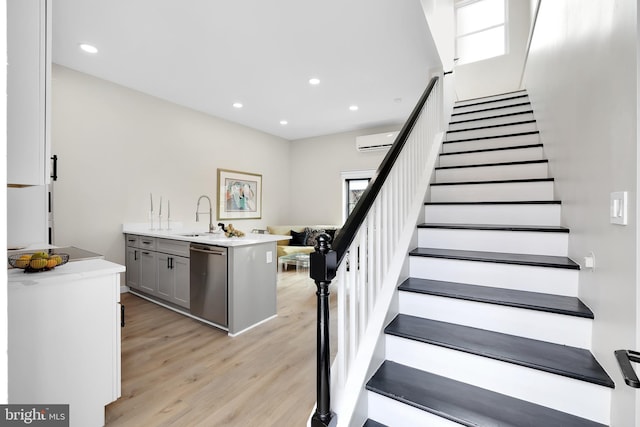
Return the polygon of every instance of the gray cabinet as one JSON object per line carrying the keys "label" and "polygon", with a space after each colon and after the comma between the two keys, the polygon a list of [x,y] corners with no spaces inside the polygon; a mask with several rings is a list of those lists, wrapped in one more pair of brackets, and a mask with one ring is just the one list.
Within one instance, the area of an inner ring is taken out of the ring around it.
{"label": "gray cabinet", "polygon": [[151,295],[156,295],[158,286],[157,279],[157,253],[152,251],[141,250],[140,260],[140,284],[139,289]]}
{"label": "gray cabinet", "polygon": [[147,295],[155,297],[184,308],[189,309],[190,303],[190,296],[189,277],[190,273],[189,252],[189,242],[128,234],[125,236],[126,242],[126,283],[131,289],[141,291]]}
{"label": "gray cabinet", "polygon": [[140,249],[133,247],[126,247],[126,285],[131,288],[139,289],[140,267]]}
{"label": "gray cabinet", "polygon": [[174,301],[175,303],[188,309],[190,306],[190,259],[183,257],[175,257],[173,263],[174,279],[175,277],[174,288]]}
{"label": "gray cabinet", "polygon": [[162,253],[157,253],[157,277],[158,283],[157,296],[167,301],[189,309],[189,258]]}
{"label": "gray cabinet", "polygon": [[126,255],[125,259],[126,269],[126,278],[125,283],[129,288],[140,289],[140,269],[141,263],[140,258],[139,237],[137,236],[129,234],[125,236],[126,246]]}

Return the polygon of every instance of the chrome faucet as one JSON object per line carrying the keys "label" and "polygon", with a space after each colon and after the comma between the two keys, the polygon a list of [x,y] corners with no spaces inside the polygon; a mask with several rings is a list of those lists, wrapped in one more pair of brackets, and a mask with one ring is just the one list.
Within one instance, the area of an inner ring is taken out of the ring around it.
{"label": "chrome faucet", "polygon": [[197,202],[196,213],[196,222],[199,222],[199,208],[200,202],[202,198],[206,198],[208,200],[209,204],[209,233],[213,233],[214,232],[213,219],[212,209],[212,205],[211,201],[209,197],[205,195],[201,195],[203,196],[200,196]]}

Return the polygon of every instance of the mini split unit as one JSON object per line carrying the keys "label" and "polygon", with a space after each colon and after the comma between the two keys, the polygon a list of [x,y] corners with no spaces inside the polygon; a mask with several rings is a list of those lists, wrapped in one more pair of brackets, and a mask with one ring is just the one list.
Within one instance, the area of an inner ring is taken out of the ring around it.
{"label": "mini split unit", "polygon": [[360,136],[356,137],[356,147],[357,151],[364,152],[373,151],[388,150],[394,142],[400,131],[395,131],[393,132],[387,132],[383,133]]}

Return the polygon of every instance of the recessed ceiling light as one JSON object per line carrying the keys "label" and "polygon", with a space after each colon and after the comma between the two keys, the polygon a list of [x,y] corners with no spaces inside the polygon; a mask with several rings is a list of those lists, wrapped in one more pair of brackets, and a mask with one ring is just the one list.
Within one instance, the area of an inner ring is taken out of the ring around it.
{"label": "recessed ceiling light", "polygon": [[349,110],[354,111],[356,111],[360,108],[356,105],[351,105],[349,108]]}
{"label": "recessed ceiling light", "polygon": [[234,108],[239,109],[243,107],[243,104],[239,102],[235,102],[233,105]]}
{"label": "recessed ceiling light", "polygon": [[282,125],[287,125],[288,123],[288,121],[286,120],[281,120],[280,123]]}
{"label": "recessed ceiling light", "polygon": [[321,81],[317,78],[313,78],[309,79],[309,84],[314,85],[318,85],[320,82]]}
{"label": "recessed ceiling light", "polygon": [[83,43],[82,42],[79,46],[81,50],[88,53],[95,54],[99,51],[98,50],[95,46],[89,44]]}

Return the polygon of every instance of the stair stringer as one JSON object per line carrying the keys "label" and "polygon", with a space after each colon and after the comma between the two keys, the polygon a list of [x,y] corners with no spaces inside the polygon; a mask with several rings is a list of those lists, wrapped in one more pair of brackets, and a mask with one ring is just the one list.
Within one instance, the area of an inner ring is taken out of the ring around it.
{"label": "stair stringer", "polygon": [[417,188],[416,195],[409,211],[410,215],[405,226],[401,231],[401,236],[376,301],[373,311],[370,316],[366,330],[362,338],[356,358],[351,363],[351,371],[342,388],[337,386],[338,382],[338,371],[335,360],[331,367],[332,397],[332,405],[337,417],[337,427],[345,427],[363,425],[367,417],[367,393],[365,386],[368,380],[379,367],[385,359],[384,343],[385,339],[384,329],[389,322],[397,313],[398,285],[408,277],[408,254],[410,249],[414,247],[417,240],[417,227],[424,214],[424,203],[427,198],[444,137],[446,133],[438,133],[434,138],[426,164],[422,179]]}

